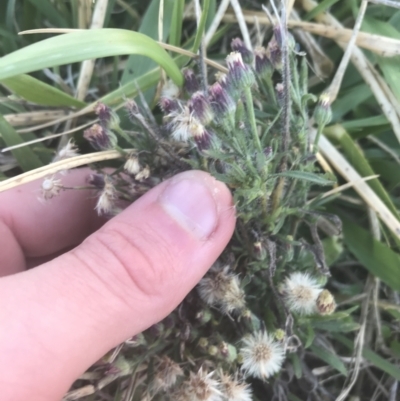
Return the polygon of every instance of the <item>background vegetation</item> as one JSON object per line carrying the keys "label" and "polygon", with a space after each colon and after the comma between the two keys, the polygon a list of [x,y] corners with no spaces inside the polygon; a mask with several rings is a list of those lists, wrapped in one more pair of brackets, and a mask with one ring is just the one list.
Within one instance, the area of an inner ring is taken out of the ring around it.
{"label": "background vegetation", "polygon": [[[397,400],[400,395],[400,243],[399,189],[400,179],[400,10],[390,7],[390,1],[386,4],[370,4],[362,24],[364,36],[360,35],[350,63],[332,107],[333,117],[321,140],[319,160],[321,169],[333,172],[338,178],[338,187],[325,195],[318,191],[310,194],[329,212],[337,214],[343,220],[343,232],[339,233],[332,227],[325,227],[324,247],[332,275],[328,285],[338,304],[338,312],[331,316],[310,318],[307,322],[308,339],[302,352],[309,362],[307,369],[293,356],[293,372],[288,372],[297,389],[288,395],[289,400],[309,399],[317,391],[328,399],[345,399],[348,388],[355,400]],[[99,100],[118,110],[127,97],[135,97],[140,89],[151,107],[159,114],[156,104],[161,76],[159,64],[178,85],[183,81],[178,69],[188,62],[190,53],[185,57],[165,46],[169,54],[148,42],[145,37],[133,35],[131,31],[138,31],[164,43],[197,53],[202,38],[198,33],[194,3],[182,0],[163,0],[162,36],[160,32],[160,0],[147,2],[130,0],[8,0],[0,2],[0,56],[11,55],[0,59],[0,155],[0,191],[17,185],[16,176],[25,181],[51,173],[53,155],[72,135],[84,155],[68,162],[70,167],[118,157],[117,152],[94,156],[81,134],[95,120],[94,105]],[[343,54],[341,46],[348,42],[361,3],[356,0],[295,1],[289,23],[301,51],[307,51],[310,68],[309,91],[319,96],[332,81]],[[209,39],[206,57],[223,65],[232,38],[243,35],[233,9],[228,7],[217,30]],[[258,0],[240,1],[253,43],[271,36],[271,29]],[[87,390],[69,399],[122,399],[120,390],[130,379],[129,375],[92,394]],[[22,31],[43,28],[116,28],[128,30],[103,33],[87,31],[60,36],[49,33],[17,34]],[[215,0],[201,2],[206,33],[209,29],[221,4]],[[76,388],[88,387],[83,380]],[[126,115],[122,112],[119,117],[126,122]],[[54,37],[53,41],[40,42],[49,37]]]}

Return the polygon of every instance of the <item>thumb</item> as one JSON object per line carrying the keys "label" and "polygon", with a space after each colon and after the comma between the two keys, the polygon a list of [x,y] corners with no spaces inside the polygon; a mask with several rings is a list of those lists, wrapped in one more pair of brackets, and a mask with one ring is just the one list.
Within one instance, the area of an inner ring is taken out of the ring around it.
{"label": "thumb", "polygon": [[178,175],[154,188],[84,241],[80,246],[48,263],[26,272],[0,279],[0,328],[0,353],[2,362],[0,382],[4,399],[18,401],[28,398],[32,401],[51,401],[60,399],[72,382],[86,369],[108,351],[131,336],[142,331],[163,318],[176,307],[201,278],[226,246],[233,232],[235,220],[230,192],[225,186],[204,172],[190,171]]}

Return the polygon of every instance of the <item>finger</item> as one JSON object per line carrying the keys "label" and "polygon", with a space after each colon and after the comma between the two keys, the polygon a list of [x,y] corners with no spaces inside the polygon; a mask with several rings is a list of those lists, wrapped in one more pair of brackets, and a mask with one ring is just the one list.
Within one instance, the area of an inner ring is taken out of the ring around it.
{"label": "finger", "polygon": [[[175,308],[200,279],[226,246],[233,232],[235,221],[231,195],[227,188],[204,172],[193,171],[183,173],[153,189],[70,252],[38,268],[0,279],[0,327],[8,327],[8,331],[0,331],[0,352],[4,364],[9,367],[6,373],[0,376],[0,387],[8,389],[6,400],[21,401],[28,394],[31,401],[57,400],[79,374],[114,346],[160,320]],[[25,377],[25,387],[20,386],[20,377]]]}
{"label": "finger", "polygon": [[[0,275],[10,274],[25,269],[25,258],[49,255],[79,243],[87,236],[98,228],[104,223],[104,219],[99,218],[95,212],[96,196],[94,192],[89,190],[68,190],[61,192],[59,196],[47,201],[40,200],[41,193],[40,189],[43,180],[38,180],[4,192],[0,194],[0,231],[3,247],[0,257]],[[60,177],[64,186],[70,187],[87,185],[86,179],[90,171],[89,169],[71,170],[67,175]]]}

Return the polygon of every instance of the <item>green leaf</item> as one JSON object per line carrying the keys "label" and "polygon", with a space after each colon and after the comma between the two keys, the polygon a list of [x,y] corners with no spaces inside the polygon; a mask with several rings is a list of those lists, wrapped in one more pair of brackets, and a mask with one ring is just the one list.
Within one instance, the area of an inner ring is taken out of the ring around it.
{"label": "green leaf", "polygon": [[170,44],[176,46],[180,46],[181,42],[182,27],[183,19],[183,15],[185,3],[185,0],[175,0],[172,17],[169,41]]}
{"label": "green leaf", "polygon": [[89,59],[128,54],[141,54],[152,59],[162,67],[176,84],[180,86],[183,84],[183,77],[180,71],[168,53],[157,44],[154,40],[140,33],[119,29],[93,29],[65,34],[50,38],[23,48],[5,56],[0,59],[0,80],[45,68],[78,62]]}
{"label": "green leaf", "polygon": [[379,278],[394,290],[400,291],[400,255],[396,253],[380,241],[375,240],[371,234],[347,218],[342,218],[345,243],[354,255],[367,270],[375,276]]}
{"label": "green leaf", "polygon": [[308,21],[312,19],[319,14],[323,12],[333,5],[339,1],[340,0],[325,0],[323,1],[310,11],[303,17],[303,20]]}
{"label": "green leaf", "polygon": [[[387,373],[397,380],[400,380],[400,370],[399,368],[369,349],[364,348],[362,352],[363,357],[370,362],[376,367]],[[350,350],[353,351],[354,347],[353,342],[348,339],[344,336],[339,334],[336,334],[333,336]]]}
{"label": "green leaf", "polygon": [[[42,167],[42,163],[36,154],[28,147],[23,147],[12,150],[11,152],[18,162],[23,171],[28,171],[37,168]],[[7,146],[11,146],[19,144],[24,143],[23,139],[20,136],[8,122],[4,118],[1,114],[0,117],[0,134]]]}
{"label": "green leaf", "polygon": [[66,107],[76,107],[80,108],[85,106],[85,103],[76,99],[62,91],[28,75],[23,74],[15,77],[4,79],[1,83],[12,92],[26,100],[40,105]]}
{"label": "green leaf", "polygon": [[312,350],[315,355],[339,372],[346,376],[347,374],[347,370],[344,364],[337,355],[332,353],[328,350],[319,346],[315,345],[311,345],[310,349]]}
{"label": "green leaf", "polygon": [[61,13],[60,14],[54,6],[54,3],[47,0],[29,0],[43,15],[47,17],[51,24],[58,28],[68,28],[69,24],[68,23]]}
{"label": "green leaf", "polygon": [[320,185],[333,185],[334,181],[324,178],[324,176],[308,172],[298,171],[286,171],[286,172],[271,174],[270,173],[269,177],[275,177],[280,176],[290,178],[303,180],[311,182]]}
{"label": "green leaf", "polygon": [[210,0],[204,0],[203,3],[202,12],[198,27],[197,28],[196,34],[193,46],[192,47],[192,52],[197,53],[198,49],[199,49],[204,32],[207,20],[210,4]]}

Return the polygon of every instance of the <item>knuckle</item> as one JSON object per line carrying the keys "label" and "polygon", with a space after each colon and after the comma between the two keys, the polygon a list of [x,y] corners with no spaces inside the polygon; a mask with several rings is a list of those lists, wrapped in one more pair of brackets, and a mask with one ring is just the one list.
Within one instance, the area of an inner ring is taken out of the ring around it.
{"label": "knuckle", "polygon": [[145,227],[141,229],[135,229],[122,222],[118,222],[97,232],[93,239],[92,247],[99,250],[99,254],[103,264],[116,275],[120,281],[128,282],[128,289],[136,288],[142,294],[147,297],[158,297],[168,283],[170,276],[169,274],[174,266],[176,260],[171,253],[168,246],[162,236],[149,227]]}

